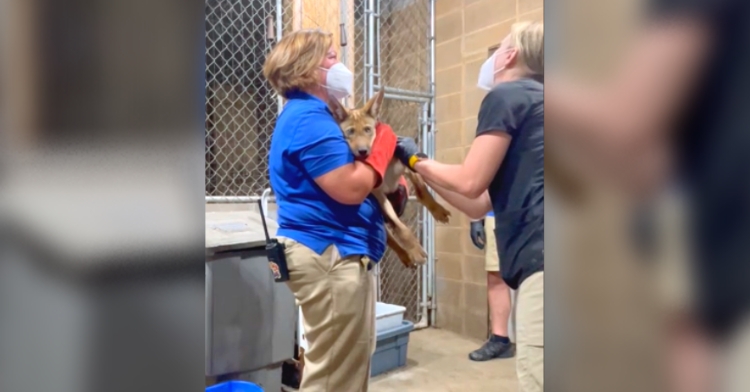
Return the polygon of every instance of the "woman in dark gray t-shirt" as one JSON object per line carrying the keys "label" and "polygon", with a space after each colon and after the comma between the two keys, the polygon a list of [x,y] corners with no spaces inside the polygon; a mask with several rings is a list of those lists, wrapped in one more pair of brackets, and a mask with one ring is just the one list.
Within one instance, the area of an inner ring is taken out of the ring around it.
{"label": "woman in dark gray t-shirt", "polygon": [[494,212],[496,223],[495,231],[500,259],[500,271],[504,281],[512,288],[518,290],[516,315],[517,333],[517,372],[521,389],[525,391],[543,391],[543,346],[544,194],[544,115],[543,80],[544,64],[543,23],[516,23],[495,53],[481,68],[477,86],[490,91],[482,102],[478,117],[477,135],[463,163],[456,165],[441,164],[422,155],[413,139],[400,138],[396,154],[408,167],[422,175],[428,184],[449,203],[473,219],[480,219],[490,211]]}

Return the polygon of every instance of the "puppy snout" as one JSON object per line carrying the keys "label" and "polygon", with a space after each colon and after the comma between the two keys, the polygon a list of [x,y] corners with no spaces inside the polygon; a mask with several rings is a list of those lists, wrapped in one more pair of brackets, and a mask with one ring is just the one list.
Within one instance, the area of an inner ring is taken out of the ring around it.
{"label": "puppy snout", "polygon": [[363,158],[368,156],[369,154],[369,149],[359,149],[358,152],[359,157]]}

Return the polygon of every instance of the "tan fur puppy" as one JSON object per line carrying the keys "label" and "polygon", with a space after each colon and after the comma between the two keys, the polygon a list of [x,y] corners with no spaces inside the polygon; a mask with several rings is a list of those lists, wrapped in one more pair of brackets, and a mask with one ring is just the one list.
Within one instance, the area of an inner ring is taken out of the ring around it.
{"label": "tan fur puppy", "polygon": [[[388,238],[388,245],[397,255],[403,264],[408,267],[424,264],[427,255],[416,236],[411,231],[398,217],[386,195],[395,192],[398,188],[399,179],[403,175],[411,182],[415,190],[417,200],[427,208],[436,220],[443,223],[447,223],[451,213],[437,202],[428,190],[420,175],[407,169],[395,156],[389,164],[381,185],[372,192],[377,199],[385,215]],[[335,118],[339,124],[352,151],[357,159],[366,158],[370,153],[373,142],[375,138],[378,114],[383,100],[383,94],[381,90],[361,108],[349,110],[345,108],[337,101],[332,100],[328,103]]]}

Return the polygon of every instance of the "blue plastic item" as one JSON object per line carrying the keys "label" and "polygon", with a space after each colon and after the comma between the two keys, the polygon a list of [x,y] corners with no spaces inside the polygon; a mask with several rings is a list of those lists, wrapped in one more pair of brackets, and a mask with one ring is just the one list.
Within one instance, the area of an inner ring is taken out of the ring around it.
{"label": "blue plastic item", "polygon": [[240,381],[231,381],[218,384],[214,385],[206,388],[206,392],[264,392],[262,388],[253,383]]}
{"label": "blue plastic item", "polygon": [[403,321],[401,326],[380,332],[377,336],[377,341],[376,350],[372,358],[371,367],[371,377],[405,366],[407,359],[407,351],[410,333],[414,328],[414,323],[407,321]]}

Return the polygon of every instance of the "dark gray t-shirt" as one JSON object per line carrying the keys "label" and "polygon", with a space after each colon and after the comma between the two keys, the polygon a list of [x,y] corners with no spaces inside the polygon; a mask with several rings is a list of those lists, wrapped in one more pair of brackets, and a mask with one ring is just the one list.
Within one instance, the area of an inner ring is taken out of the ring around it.
{"label": "dark gray t-shirt", "polygon": [[492,202],[496,225],[495,232],[500,260],[502,278],[511,288],[517,289],[525,278],[544,269],[544,109],[543,84],[531,79],[522,79],[516,81],[501,83],[491,90],[483,100],[478,117],[477,136],[492,132],[507,132],[512,139],[505,157],[488,190]]}

